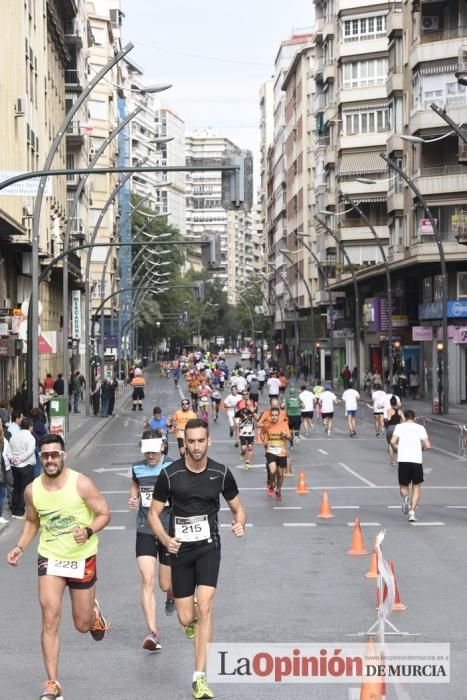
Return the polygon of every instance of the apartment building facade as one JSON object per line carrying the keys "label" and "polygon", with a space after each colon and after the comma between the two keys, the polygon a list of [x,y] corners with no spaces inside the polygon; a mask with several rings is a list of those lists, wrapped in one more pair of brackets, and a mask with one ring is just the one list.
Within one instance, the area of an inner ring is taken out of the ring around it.
{"label": "apartment building facade", "polygon": [[[407,184],[389,169],[379,153],[387,153],[415,183],[435,218],[447,262],[449,297],[449,331],[450,399],[456,401],[467,399],[467,358],[461,330],[467,316],[464,312],[465,251],[455,237],[463,232],[467,179],[462,162],[465,145],[430,107],[432,102],[445,109],[457,124],[467,121],[466,89],[455,77],[465,44],[467,17],[462,2],[350,2],[346,0],[323,0],[316,3],[316,44],[321,47],[315,70],[317,90],[317,174],[323,173],[324,187],[317,186],[317,212],[330,210],[335,214],[324,216],[326,224],[338,235],[340,246],[323,230],[317,230],[317,254],[328,265],[332,290],[346,296],[336,302],[334,336],[355,333],[353,285],[348,262],[341,253],[344,247],[358,281],[363,327],[360,339],[360,370],[377,369],[384,376],[389,373],[389,359],[393,356],[392,372],[417,373],[421,394],[429,396],[437,393],[438,350],[441,319],[441,278],[439,254],[426,211]],[[386,279],[389,270],[392,286],[392,344],[389,348],[389,321]],[[337,377],[343,362],[349,363],[348,345],[335,359],[333,376]],[[363,211],[364,218],[356,211],[355,204]]]}

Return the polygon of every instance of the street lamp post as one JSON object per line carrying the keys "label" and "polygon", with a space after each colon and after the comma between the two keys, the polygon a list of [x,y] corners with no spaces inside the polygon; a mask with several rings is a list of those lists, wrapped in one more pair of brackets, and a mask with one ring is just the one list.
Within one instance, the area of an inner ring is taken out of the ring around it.
{"label": "street lamp post", "polygon": [[[275,290],[273,290],[274,298],[275,302],[279,309],[281,320],[281,356],[283,363],[285,360],[284,348],[285,332],[285,321],[284,316],[283,309]],[[270,280],[265,274],[260,272],[259,274],[261,278],[262,278],[269,284]],[[274,314],[273,323],[273,330],[274,328],[275,320],[275,316]]]}
{"label": "street lamp post", "polygon": [[319,217],[315,215],[314,218],[326,231],[335,241],[344,256],[349,268],[352,278],[354,288],[355,306],[355,362],[360,376],[362,365],[360,358],[361,332],[360,301],[359,296],[358,283],[353,263],[351,261],[346,248],[343,243],[337,236],[335,232]]}
{"label": "street lamp post", "polygon": [[365,213],[361,208],[358,203],[353,201],[346,195],[342,193],[343,198],[360,216],[370,230],[380,251],[384,266],[386,278],[386,292],[387,308],[388,330],[388,386],[392,387],[393,361],[393,353],[392,306],[392,289],[390,269],[386,253],[379,237],[374,227]]}
{"label": "street lamp post", "polygon": [[[289,254],[289,250],[281,249],[278,251],[285,256],[289,261],[290,263],[294,265],[296,271],[302,280],[308,295],[310,306],[311,333],[311,345],[313,348],[314,340],[314,322],[313,303],[313,299],[310,288],[302,271],[301,271],[297,261],[293,261],[293,260]],[[299,233],[297,235],[299,236],[304,235]]]}
{"label": "street lamp post", "polygon": [[422,206],[427,217],[430,221],[440,257],[440,262],[442,282],[442,332],[443,336],[442,340],[443,344],[442,352],[443,356],[443,380],[444,384],[443,401],[440,405],[440,409],[444,414],[448,414],[449,410],[449,381],[448,326],[448,280],[445,255],[437,224],[425,199],[409,176],[401,169],[397,163],[384,153],[379,154],[387,164],[401,176],[415,195]]}
{"label": "street lamp post", "polygon": [[[111,58],[85,87],[66,115],[54,137],[46,158],[43,169],[45,176],[40,178],[34,205],[32,227],[32,277],[31,281],[32,287],[31,302],[28,312],[28,334],[27,338],[28,356],[27,388],[30,403],[34,406],[38,406],[39,380],[39,348],[36,336],[38,327],[39,275],[39,252],[40,244],[39,237],[40,217],[45,188],[47,181],[47,175],[65,133],[73,118],[94,88],[106,74],[110,70],[133,48],[133,44],[129,43]],[[68,382],[68,377],[64,377],[64,381]]]}

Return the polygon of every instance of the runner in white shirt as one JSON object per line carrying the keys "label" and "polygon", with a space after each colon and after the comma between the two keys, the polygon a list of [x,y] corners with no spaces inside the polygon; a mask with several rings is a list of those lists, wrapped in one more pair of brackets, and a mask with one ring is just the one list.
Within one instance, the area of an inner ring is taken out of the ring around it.
{"label": "runner in white shirt", "polygon": [[360,398],[360,394],[354,389],[352,380],[349,380],[349,385],[342,395],[342,399],[345,404],[345,408],[350,437],[356,436],[356,417],[358,406],[358,401]]}
{"label": "runner in white shirt", "polygon": [[276,375],[274,374],[269,378],[267,382],[269,393],[269,399],[274,398],[279,396],[280,386],[280,382]]}
{"label": "runner in white shirt", "polygon": [[247,381],[244,376],[239,375],[232,378],[231,382],[233,387],[235,385],[237,388],[239,393],[240,393],[245,389],[247,388]]}
{"label": "runner in white shirt", "polygon": [[372,394],[373,409],[374,419],[375,421],[376,437],[379,437],[383,432],[383,428],[384,412],[386,397],[386,392],[383,391],[381,385],[377,384]]}
{"label": "runner in white shirt", "polygon": [[233,437],[235,432],[235,447],[238,447],[238,425],[235,420],[235,414],[237,405],[242,399],[241,395],[238,392],[236,385],[234,384],[231,389],[231,393],[226,397],[224,399],[221,406],[226,410],[229,423],[229,431],[230,437]]}
{"label": "runner in white shirt", "polygon": [[[398,478],[401,496],[403,500],[402,511],[404,515],[408,515],[409,522],[416,522],[415,511],[419,501],[421,483],[424,481],[422,451],[432,447],[425,428],[415,422],[415,413],[411,410],[404,411],[405,421],[396,425],[390,444],[398,451]],[[409,490],[410,484],[412,482],[412,493],[410,498]]]}
{"label": "runner in white shirt", "polygon": [[314,413],[314,407],[316,398],[313,392],[307,389],[306,385],[301,385],[301,393],[299,394],[299,398],[302,403],[304,407],[301,409],[301,413],[303,424],[305,431],[305,435],[309,435],[310,431],[314,428],[312,421]]}
{"label": "runner in white shirt", "polygon": [[336,396],[331,390],[331,386],[327,383],[325,386],[325,391],[321,393],[320,398],[321,415],[323,422],[325,432],[329,436],[331,435],[331,431],[334,414],[334,405],[338,403],[338,400]]}
{"label": "runner in white shirt", "polygon": [[257,376],[260,386],[260,391],[262,395],[263,392],[263,388],[266,381],[266,372],[264,368],[258,369]]}

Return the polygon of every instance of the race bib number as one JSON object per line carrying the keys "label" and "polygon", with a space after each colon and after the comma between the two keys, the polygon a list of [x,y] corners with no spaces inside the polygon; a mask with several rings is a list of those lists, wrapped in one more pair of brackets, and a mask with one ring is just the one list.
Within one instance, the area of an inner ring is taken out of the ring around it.
{"label": "race bib number", "polygon": [[151,506],[152,499],[153,489],[152,487],[145,486],[141,486],[140,488],[141,504],[143,507],[148,508]]}
{"label": "race bib number", "polygon": [[84,578],[85,564],[85,560],[73,561],[67,561],[59,559],[49,559],[47,565],[47,575],[80,579]]}
{"label": "race bib number", "polygon": [[179,538],[181,542],[195,542],[210,539],[211,536],[209,523],[207,515],[202,515],[200,516],[194,516],[187,518],[179,517],[175,516],[175,537]]}
{"label": "race bib number", "polygon": [[280,455],[281,449],[281,447],[279,446],[268,446],[267,451],[272,454],[276,455]]}

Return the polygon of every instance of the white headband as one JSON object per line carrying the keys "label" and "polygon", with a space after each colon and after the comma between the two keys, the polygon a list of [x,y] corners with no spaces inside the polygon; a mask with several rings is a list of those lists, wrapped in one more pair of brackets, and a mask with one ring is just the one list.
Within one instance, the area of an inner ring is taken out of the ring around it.
{"label": "white headband", "polygon": [[151,438],[149,439],[143,439],[141,442],[141,450],[142,454],[149,453],[147,452],[159,453],[161,452],[162,444],[162,438]]}

